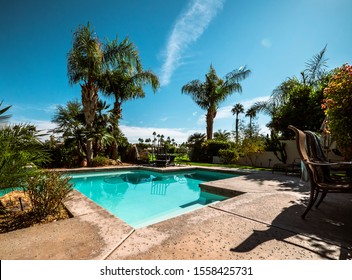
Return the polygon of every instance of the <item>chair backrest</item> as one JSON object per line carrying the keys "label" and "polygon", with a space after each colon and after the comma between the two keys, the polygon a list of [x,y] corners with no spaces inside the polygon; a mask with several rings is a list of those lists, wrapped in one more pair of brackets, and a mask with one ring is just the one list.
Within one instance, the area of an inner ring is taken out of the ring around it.
{"label": "chair backrest", "polygon": [[311,165],[307,164],[307,161],[309,161],[309,157],[307,153],[306,146],[306,134],[302,131],[295,127],[289,124],[288,128],[295,132],[296,138],[296,146],[302,162],[308,175],[311,184],[314,184],[316,178],[317,178],[315,174],[316,174],[314,167]]}
{"label": "chair backrest", "polygon": [[[312,135],[310,133],[309,135],[291,125],[288,128],[294,131],[296,135],[296,143],[298,151],[299,154],[307,172],[311,183],[313,185],[318,184],[316,183],[324,181],[328,178],[323,174],[325,174],[325,170],[324,170],[319,166],[314,166],[310,164],[307,163],[307,161],[314,160],[313,157],[311,160],[309,156],[308,157],[307,149],[311,151],[313,149],[312,146],[314,142],[315,141],[312,142],[313,139],[311,139]],[[307,139],[309,138],[310,140]]]}
{"label": "chair backrest", "polygon": [[296,135],[296,146],[301,159],[301,160],[305,161],[310,159],[309,158],[306,149],[306,142],[305,137],[306,139],[305,133],[297,128],[291,125],[289,125],[288,128],[294,131]]}
{"label": "chair backrest", "polygon": [[[324,153],[319,137],[314,132],[310,131],[305,131],[306,138],[306,142],[308,155],[311,161],[316,161],[326,163],[328,162],[328,160]],[[330,175],[330,166],[326,165],[321,165],[323,166],[316,166],[314,167],[317,179],[321,182],[328,182],[332,180],[331,176]]]}

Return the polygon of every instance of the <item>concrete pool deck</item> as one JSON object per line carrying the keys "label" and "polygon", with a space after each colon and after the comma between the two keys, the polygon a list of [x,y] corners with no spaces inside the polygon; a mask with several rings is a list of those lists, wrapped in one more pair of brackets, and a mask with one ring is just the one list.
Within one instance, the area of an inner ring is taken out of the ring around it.
{"label": "concrete pool deck", "polygon": [[[75,217],[68,219],[6,233],[0,235],[0,259],[5,260],[19,259],[30,260],[105,260],[141,259],[146,260],[160,259],[165,260],[181,259],[190,260],[217,260],[226,259],[259,260],[263,259],[280,260],[301,260],[352,259],[352,194],[328,195],[318,209],[312,209],[303,221],[300,216],[305,208],[309,193],[308,187],[296,176],[262,171],[258,172],[249,171],[238,177],[207,183],[203,187],[227,189],[240,194],[229,199],[144,228],[134,229],[87,198],[77,191],[74,191],[71,199],[65,203]],[[173,167],[168,167],[163,171],[171,171]],[[221,168],[215,170],[227,170]]]}

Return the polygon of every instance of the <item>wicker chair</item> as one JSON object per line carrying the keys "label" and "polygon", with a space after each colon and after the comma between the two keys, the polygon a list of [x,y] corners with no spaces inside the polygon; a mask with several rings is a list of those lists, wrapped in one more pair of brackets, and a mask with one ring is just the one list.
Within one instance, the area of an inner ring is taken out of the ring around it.
{"label": "wicker chair", "polygon": [[335,165],[346,164],[351,165],[352,162],[336,163],[329,163],[320,153],[321,149],[319,141],[309,132],[304,133],[304,132],[291,125],[288,128],[294,131],[296,135],[296,143],[298,152],[308,174],[310,183],[310,198],[305,212],[301,215],[303,219],[315,203],[320,193],[321,193],[321,197],[316,205],[316,209],[326,196],[329,193],[352,193],[352,182],[334,179],[330,174],[330,167]]}

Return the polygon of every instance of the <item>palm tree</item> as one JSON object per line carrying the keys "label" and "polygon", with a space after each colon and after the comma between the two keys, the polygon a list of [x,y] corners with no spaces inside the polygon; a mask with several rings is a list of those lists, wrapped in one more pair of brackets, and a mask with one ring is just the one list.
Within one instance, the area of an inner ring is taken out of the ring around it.
{"label": "palm tree", "polygon": [[251,107],[252,108],[249,108],[246,112],[245,116],[250,118],[249,126],[250,132],[251,135],[252,131],[252,120],[256,115],[257,113],[255,109]]}
{"label": "palm tree", "polygon": [[220,103],[226,99],[230,95],[234,92],[242,92],[242,88],[239,82],[243,80],[248,77],[251,71],[245,67],[234,70],[226,75],[222,80],[217,75],[212,65],[210,65],[210,70],[205,76],[205,82],[201,82],[200,80],[193,80],[188,83],[182,87],[182,93],[189,94],[192,98],[202,109],[207,110],[206,117],[206,121],[207,127],[206,129],[207,139],[211,140],[213,136],[213,123]]}
{"label": "palm tree", "polygon": [[[90,24],[88,22],[87,26],[80,25],[73,35],[73,46],[68,55],[68,76],[70,85],[80,83],[82,102],[85,119],[85,124],[88,131],[92,131],[98,100],[98,91],[99,89],[98,84],[101,74],[103,62],[103,51],[99,39],[90,28]],[[86,142],[86,155],[88,164],[90,167],[93,157],[93,143],[91,138],[88,138]]]}
{"label": "palm tree", "polygon": [[244,108],[242,104],[238,103],[234,105],[231,111],[234,114],[232,115],[236,115],[235,131],[236,145],[238,145],[239,139],[239,133],[238,128],[239,130],[239,115],[240,113],[244,113]]}
{"label": "palm tree", "polygon": [[220,129],[216,132],[214,132],[214,139],[222,141],[229,141],[231,136],[231,133],[225,130],[222,130]]}
{"label": "palm tree", "polygon": [[307,67],[302,73],[301,71],[302,79],[303,83],[315,87],[317,86],[319,82],[326,74],[325,68],[327,67],[326,63],[327,59],[325,58],[325,54],[327,46],[326,44],[325,46],[319,53],[315,55],[306,63],[306,67]]}
{"label": "palm tree", "polygon": [[[75,147],[75,151],[79,157],[84,157],[86,153],[86,149],[87,131],[85,127],[85,118],[82,106],[78,99],[73,101],[68,101],[65,106],[57,105],[56,111],[51,121],[58,126],[51,131],[52,133],[61,135],[64,141],[65,145],[72,145]],[[70,154],[71,158],[75,155]]]}
{"label": "palm tree", "polygon": [[[122,103],[128,100],[145,97],[144,86],[150,83],[154,92],[159,88],[159,81],[157,76],[150,70],[144,71],[137,51],[135,45],[126,38],[119,44],[117,37],[115,40],[106,44],[104,51],[106,58],[106,62],[104,65],[104,71],[99,84],[102,89],[104,95],[114,97],[114,106],[112,111],[114,119],[113,132],[118,130],[118,123],[122,116]],[[117,144],[116,141],[113,145],[113,159],[117,159]]]}
{"label": "palm tree", "polygon": [[157,76],[150,70],[143,70],[141,63],[140,63],[138,54],[135,49],[135,46],[127,40],[125,40],[120,44],[125,45],[125,51],[131,52],[129,57],[134,59],[128,63],[126,58],[118,58],[119,62],[112,66],[115,69],[111,69],[111,64],[107,66],[102,76],[101,85],[103,92],[106,96],[111,96],[115,98],[114,104],[113,113],[117,120],[121,119],[122,115],[122,103],[129,100],[139,98],[144,98],[145,94],[143,87],[148,84],[151,85],[154,92],[159,88],[159,81]]}
{"label": "palm tree", "polygon": [[187,140],[187,143],[190,145],[200,144],[204,142],[206,138],[206,135],[203,133],[195,133],[191,135],[190,135]]}

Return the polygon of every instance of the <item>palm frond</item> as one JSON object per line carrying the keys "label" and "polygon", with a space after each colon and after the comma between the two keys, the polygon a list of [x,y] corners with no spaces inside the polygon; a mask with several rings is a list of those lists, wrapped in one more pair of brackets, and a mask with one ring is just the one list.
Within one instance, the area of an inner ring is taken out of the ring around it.
{"label": "palm frond", "polygon": [[[3,122],[11,117],[11,115],[3,115],[5,112],[9,110],[12,106],[11,104],[10,106],[8,106],[4,108],[0,109],[0,122]],[[3,102],[3,101],[1,101],[0,104],[1,107]]]}
{"label": "palm frond", "polygon": [[307,79],[309,84],[314,85],[322,76],[325,72],[325,70],[327,66],[326,64],[327,60],[324,56],[326,51],[327,45],[325,45],[325,46],[318,54],[314,55],[312,59],[309,60],[306,64],[306,68],[303,73],[307,73]]}

